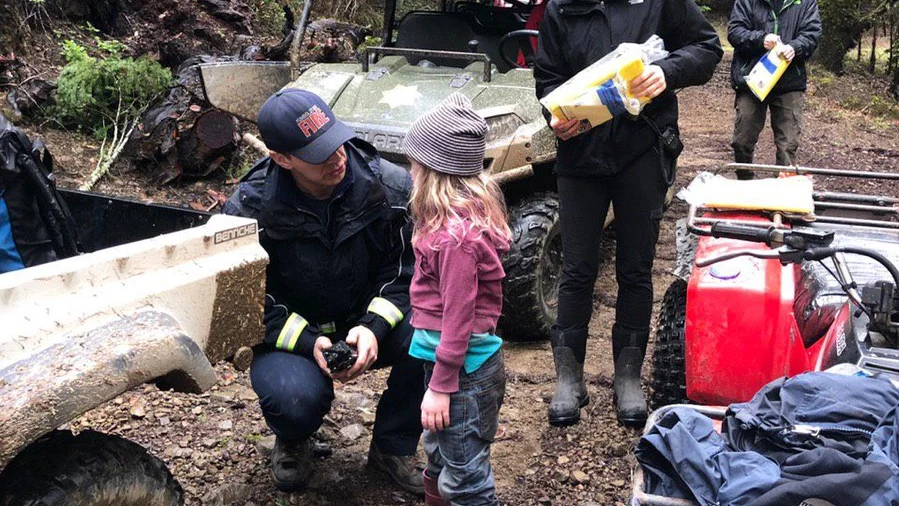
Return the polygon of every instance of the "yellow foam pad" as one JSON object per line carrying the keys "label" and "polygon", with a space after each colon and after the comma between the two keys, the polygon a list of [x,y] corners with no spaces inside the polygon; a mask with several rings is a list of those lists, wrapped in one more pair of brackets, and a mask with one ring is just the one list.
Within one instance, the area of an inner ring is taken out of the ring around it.
{"label": "yellow foam pad", "polygon": [[637,58],[629,61],[625,61],[619,70],[619,75],[626,81],[630,81],[641,75],[644,71],[645,66],[641,58]]}
{"label": "yellow foam pad", "polygon": [[702,191],[704,206],[722,209],[778,211],[799,214],[812,214],[814,210],[813,189],[812,180],[806,176],[793,176],[791,177],[761,179],[744,181],[721,178],[716,178],[710,181]]}

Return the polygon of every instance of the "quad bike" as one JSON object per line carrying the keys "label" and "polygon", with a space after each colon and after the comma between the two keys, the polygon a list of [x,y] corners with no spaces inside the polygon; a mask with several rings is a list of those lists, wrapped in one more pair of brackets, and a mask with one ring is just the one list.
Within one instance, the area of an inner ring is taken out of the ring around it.
{"label": "quad bike", "polygon": [[[696,258],[686,280],[678,279],[669,287],[661,305],[652,364],[651,400],[654,407],[680,403],[720,405],[746,401],[770,380],[809,371],[820,371],[845,363],[899,381],[899,198],[832,192],[813,192],[814,214],[800,215],[777,209],[754,211],[692,205],[685,226],[699,238],[692,253],[689,241],[679,241],[679,255]],[[875,173],[794,167],[789,170],[804,174],[891,180],[899,179],[899,174]],[[734,164],[729,167],[769,171],[785,170],[781,167]]]}

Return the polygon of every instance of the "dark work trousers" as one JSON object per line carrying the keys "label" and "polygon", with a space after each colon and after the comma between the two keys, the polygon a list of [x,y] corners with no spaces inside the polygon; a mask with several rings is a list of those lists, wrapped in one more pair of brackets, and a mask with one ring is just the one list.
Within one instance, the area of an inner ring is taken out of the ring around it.
{"label": "dark work trousers", "polygon": [[616,323],[626,331],[644,332],[649,329],[653,298],[652,269],[667,186],[664,181],[661,158],[655,149],[651,149],[616,175],[584,178],[558,177],[563,255],[563,264],[558,301],[558,315],[555,330],[570,335],[585,335],[593,308],[593,292],[599,266],[599,250],[604,220],[611,202],[614,209],[614,225],[616,240],[616,276],[618,284]]}
{"label": "dark work trousers", "polygon": [[[308,438],[321,426],[334,398],[333,382],[320,369],[313,358],[257,346],[251,368],[251,379],[253,388],[259,397],[263,414],[267,423],[278,438],[290,442]],[[411,455],[415,453],[422,432],[420,406],[424,392],[424,369],[422,360],[411,357],[408,352],[413,330],[406,317],[394,330],[379,342],[378,359],[372,368],[392,367],[385,389],[378,404],[374,426],[373,441],[382,453],[390,455]]]}
{"label": "dark work trousers", "polygon": [[796,165],[796,154],[801,133],[801,123],[804,104],[804,92],[800,91],[787,92],[768,96],[764,102],[760,102],[750,91],[737,90],[735,101],[735,121],[732,144],[735,163],[752,163],[754,151],[760,133],[764,127],[768,110],[770,110],[771,123],[776,149],[776,165]]}

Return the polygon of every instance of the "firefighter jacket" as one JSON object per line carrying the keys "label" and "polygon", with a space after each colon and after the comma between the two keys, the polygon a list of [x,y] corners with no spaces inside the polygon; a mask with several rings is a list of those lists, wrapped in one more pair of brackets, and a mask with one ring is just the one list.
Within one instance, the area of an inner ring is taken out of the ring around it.
{"label": "firefighter jacket", "polygon": [[312,200],[298,190],[290,174],[269,158],[263,159],[244,177],[224,208],[224,213],[254,218],[259,222],[261,244],[270,256],[266,279],[265,316],[265,343],[281,350],[311,356],[316,338],[324,334],[342,340],[350,328],[361,324],[371,330],[379,341],[401,322],[409,310],[409,285],[413,269],[413,253],[410,243],[411,225],[406,208],[412,179],[406,170],[380,158],[375,148],[357,138],[344,144],[347,153],[346,176],[324,208],[314,209]]}
{"label": "firefighter jacket", "polygon": [[[609,53],[622,43],[642,43],[655,34],[662,38],[670,56],[653,63],[663,69],[668,89],[646,106],[641,114],[653,120],[657,130],[663,131],[669,126],[676,128],[678,109],[674,89],[707,83],[723,53],[717,33],[701,13],[694,0],[557,0],[549,3],[540,26],[534,71],[537,98],[542,98],[580,71]],[[658,134],[648,123],[625,114],[565,141],[559,140],[555,172],[565,176],[602,176],[618,173],[641,155],[658,144]]]}

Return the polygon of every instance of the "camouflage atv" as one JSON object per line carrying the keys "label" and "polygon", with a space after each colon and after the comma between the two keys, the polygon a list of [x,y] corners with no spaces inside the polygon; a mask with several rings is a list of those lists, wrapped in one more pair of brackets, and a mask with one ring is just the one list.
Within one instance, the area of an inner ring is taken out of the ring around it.
{"label": "camouflage atv", "polygon": [[[516,3],[502,7],[475,1],[443,2],[439,11],[410,11],[397,20],[397,0],[386,0],[383,46],[363,49],[359,62],[300,64],[296,45],[303,36],[295,37],[291,62],[242,62],[201,65],[201,73],[208,99],[214,106],[253,122],[262,103],[272,93],[286,86],[314,91],[330,104],[335,114],[380,151],[384,158],[408,166],[401,148],[403,138],[411,123],[454,91],[467,95],[489,124],[487,159],[491,175],[504,186],[515,241],[505,263],[507,274],[504,290],[503,336],[512,340],[542,339],[555,319],[562,253],[555,182],[551,172],[556,153],[556,139],[547,126],[535,95],[535,81],[527,62],[522,68],[517,61],[531,62],[533,53],[531,42],[538,32],[523,29],[532,6]],[[308,0],[297,30],[302,35],[312,0]]]}

